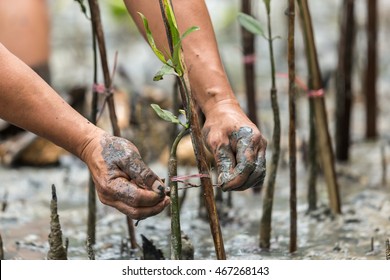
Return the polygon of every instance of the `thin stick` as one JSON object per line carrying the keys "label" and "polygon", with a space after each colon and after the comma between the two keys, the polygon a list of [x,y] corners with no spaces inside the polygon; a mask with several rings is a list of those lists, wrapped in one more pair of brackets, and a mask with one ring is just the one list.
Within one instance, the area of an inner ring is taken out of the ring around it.
{"label": "thin stick", "polygon": [[[107,56],[105,40],[103,29],[101,21],[100,10],[97,0],[88,0],[90,8],[91,17],[92,23],[99,49],[101,63],[104,79],[105,89],[109,92],[112,87],[112,79],[110,75]],[[106,98],[109,110],[109,113],[114,135],[120,137],[121,135],[119,127],[115,110],[115,106],[112,92],[110,92]],[[126,219],[129,230],[129,233],[131,244],[136,244],[135,228],[133,222],[128,218]]]}
{"label": "thin stick", "polygon": [[268,42],[270,54],[271,73],[272,85],[270,92],[271,98],[271,103],[274,119],[274,127],[272,139],[273,149],[267,184],[265,189],[265,193],[263,203],[263,212],[260,224],[260,241],[259,246],[263,249],[270,249],[270,243],[272,227],[272,214],[274,191],[279,160],[280,154],[280,145],[281,129],[279,109],[277,95],[275,69],[275,63],[273,45],[273,41],[271,25],[270,7],[270,3],[266,4],[267,11],[268,33]]}
{"label": "thin stick", "polygon": [[[91,174],[89,175],[88,198],[88,207],[87,228],[87,232],[88,240],[91,244],[95,244],[96,240],[96,196],[95,185]],[[96,34],[93,23],[92,26],[92,32],[93,54],[94,67],[93,70],[93,80],[95,86],[97,83],[97,53],[96,38]],[[95,87],[93,87],[92,94],[91,114],[90,118],[92,123],[96,125],[97,119],[97,112],[98,94]]]}
{"label": "thin stick", "polygon": [[386,241],[386,260],[390,260],[390,241],[388,238]]}
{"label": "thin stick", "polygon": [[289,77],[289,149],[290,171],[290,244],[289,249],[290,253],[297,251],[297,199],[296,160],[296,106],[295,101],[296,93],[295,78],[296,80],[295,65],[295,0],[288,0],[288,6],[289,4],[288,13],[288,55]]}
{"label": "thin stick", "polygon": [[[245,29],[246,28],[241,27],[241,32],[243,51],[243,61],[246,90],[247,105],[248,111],[248,116],[253,123],[257,126],[258,124],[257,118],[256,93],[256,63],[255,56],[256,58],[255,41],[255,35]],[[245,14],[252,15],[252,0],[241,0],[241,11]]]}
{"label": "thin stick", "polygon": [[377,0],[367,0],[367,17],[368,21],[367,28],[367,58],[366,75],[364,83],[365,94],[366,98],[365,102],[366,106],[366,139],[372,139],[377,137],[377,92],[377,43],[378,22],[377,9]]}
{"label": "thin stick", "polygon": [[0,260],[4,260],[4,255],[3,242],[1,234],[0,235]]}
{"label": "thin stick", "polygon": [[384,188],[387,184],[387,168],[386,151],[385,144],[382,144],[381,147],[381,156],[382,174],[382,185]]}

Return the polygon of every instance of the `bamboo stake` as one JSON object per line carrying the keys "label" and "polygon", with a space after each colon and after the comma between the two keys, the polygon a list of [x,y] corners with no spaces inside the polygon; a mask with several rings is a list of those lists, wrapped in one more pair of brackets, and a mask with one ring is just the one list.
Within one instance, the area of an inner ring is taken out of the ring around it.
{"label": "bamboo stake", "polygon": [[280,140],[281,134],[279,109],[278,105],[276,84],[275,71],[275,66],[273,46],[273,41],[271,25],[270,10],[270,0],[266,4],[267,11],[268,31],[268,40],[270,55],[271,73],[272,83],[270,92],[271,98],[271,102],[274,118],[274,128],[272,140],[273,148],[271,162],[269,170],[269,176],[265,190],[263,205],[263,212],[260,224],[260,241],[259,246],[263,249],[270,249],[270,243],[272,227],[272,214],[274,191],[279,160],[280,154]]}
{"label": "bamboo stake", "polygon": [[[101,21],[100,10],[97,0],[88,0],[90,9],[92,24],[93,28],[99,48],[100,58],[104,79],[104,83],[106,90],[107,95],[106,99],[109,110],[109,114],[113,130],[113,135],[120,137],[121,135],[119,127],[115,110],[115,106],[112,91],[112,78],[109,71],[105,40],[103,29]],[[129,230],[129,235],[130,239],[133,249],[135,249],[137,244],[135,234],[135,230],[133,220],[127,217],[126,218],[127,223]]]}
{"label": "bamboo stake", "polygon": [[291,254],[297,250],[297,199],[296,160],[296,105],[295,101],[296,93],[295,78],[296,80],[295,67],[295,0],[288,0],[288,55],[289,77],[289,138],[290,182],[290,239],[289,250]]}
{"label": "bamboo stake", "polygon": [[[333,149],[328,129],[328,125],[326,108],[324,96],[322,95],[313,98],[315,117],[317,147],[318,147],[327,184],[331,211],[335,214],[341,214],[341,207],[339,189],[335,169]],[[311,17],[308,5],[307,0],[297,0],[299,6],[303,24],[303,29],[307,55],[309,73],[309,88],[314,91],[323,91],[321,77],[313,31]]]}

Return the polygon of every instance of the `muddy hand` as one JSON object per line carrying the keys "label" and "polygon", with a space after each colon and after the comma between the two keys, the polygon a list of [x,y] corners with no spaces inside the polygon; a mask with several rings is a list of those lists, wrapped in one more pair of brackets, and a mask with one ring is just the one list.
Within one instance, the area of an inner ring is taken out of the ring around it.
{"label": "muddy hand", "polygon": [[218,182],[224,191],[239,190],[243,190],[255,187],[261,187],[265,178],[266,170],[265,152],[267,144],[266,140],[262,136],[260,132],[255,126],[238,107],[225,106],[222,110],[214,110],[214,115],[211,115],[211,119],[206,119],[204,130],[207,143],[215,158],[218,170]]}
{"label": "muddy hand", "polygon": [[114,137],[104,133],[99,142],[100,147],[95,147],[91,153],[92,157],[87,163],[91,171],[99,197],[102,203],[112,206],[133,219],[143,219],[161,212],[170,202],[169,198],[165,195],[164,186],[162,182],[154,172],[148,168],[142,160],[136,147],[130,142],[122,138]]}

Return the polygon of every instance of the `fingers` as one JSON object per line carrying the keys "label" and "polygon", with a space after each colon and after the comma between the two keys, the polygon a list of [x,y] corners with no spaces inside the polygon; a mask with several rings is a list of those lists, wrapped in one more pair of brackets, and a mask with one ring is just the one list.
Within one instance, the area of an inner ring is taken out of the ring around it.
{"label": "fingers", "polygon": [[135,184],[121,177],[113,180],[104,189],[100,188],[98,190],[99,197],[102,203],[112,206],[116,208],[123,213],[134,219],[142,219],[159,213],[168,205],[170,201],[168,197],[163,198],[160,194],[153,191],[142,189]]}
{"label": "fingers", "polygon": [[150,190],[158,194],[161,198],[165,196],[165,189],[164,184],[160,178],[143,162],[140,156],[131,158],[133,160],[129,160],[125,166],[124,171],[137,186],[146,190]]}
{"label": "fingers", "polygon": [[233,152],[230,148],[230,146],[222,146],[216,151],[215,155],[216,163],[218,171],[219,176],[218,177],[218,183],[223,189],[225,185],[225,184],[231,180],[231,170],[232,172],[234,165],[235,167],[235,157]]}
{"label": "fingers", "polygon": [[150,207],[132,207],[126,204],[121,202],[117,202],[113,206],[121,212],[131,218],[135,220],[139,220],[144,219],[148,217],[156,215],[163,211],[170,203],[170,201],[168,197],[167,197],[162,201],[157,204],[157,205]]}
{"label": "fingers", "polygon": [[261,188],[263,185],[266,174],[266,163],[265,154],[264,150],[260,152],[257,158],[254,171],[250,174],[246,182],[240,187],[233,190],[240,191],[245,190],[249,188]]}
{"label": "fingers", "polygon": [[255,135],[251,127],[242,127],[237,131],[232,133],[230,140],[231,147],[235,147],[236,153],[234,154],[230,147],[221,147],[215,154],[219,175],[219,180],[222,190],[227,191],[237,190],[238,191],[244,190],[248,188],[261,186],[265,177],[265,157],[266,141],[262,138],[260,134]]}

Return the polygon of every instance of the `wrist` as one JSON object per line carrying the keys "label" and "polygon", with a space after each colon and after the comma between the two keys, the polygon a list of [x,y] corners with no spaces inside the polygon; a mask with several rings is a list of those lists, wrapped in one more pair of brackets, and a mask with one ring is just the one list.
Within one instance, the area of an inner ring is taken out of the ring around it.
{"label": "wrist", "polygon": [[229,111],[229,108],[233,108],[236,111],[241,110],[241,108],[238,102],[235,98],[230,98],[220,99],[216,98],[215,100],[211,99],[206,102],[202,108],[201,108],[206,118],[206,119],[214,114],[219,114],[222,112]]}
{"label": "wrist", "polygon": [[94,153],[99,151],[101,146],[100,142],[104,134],[108,134],[105,131],[91,124],[93,127],[86,133],[78,147],[75,154],[78,157],[83,161],[88,164],[93,156]]}

